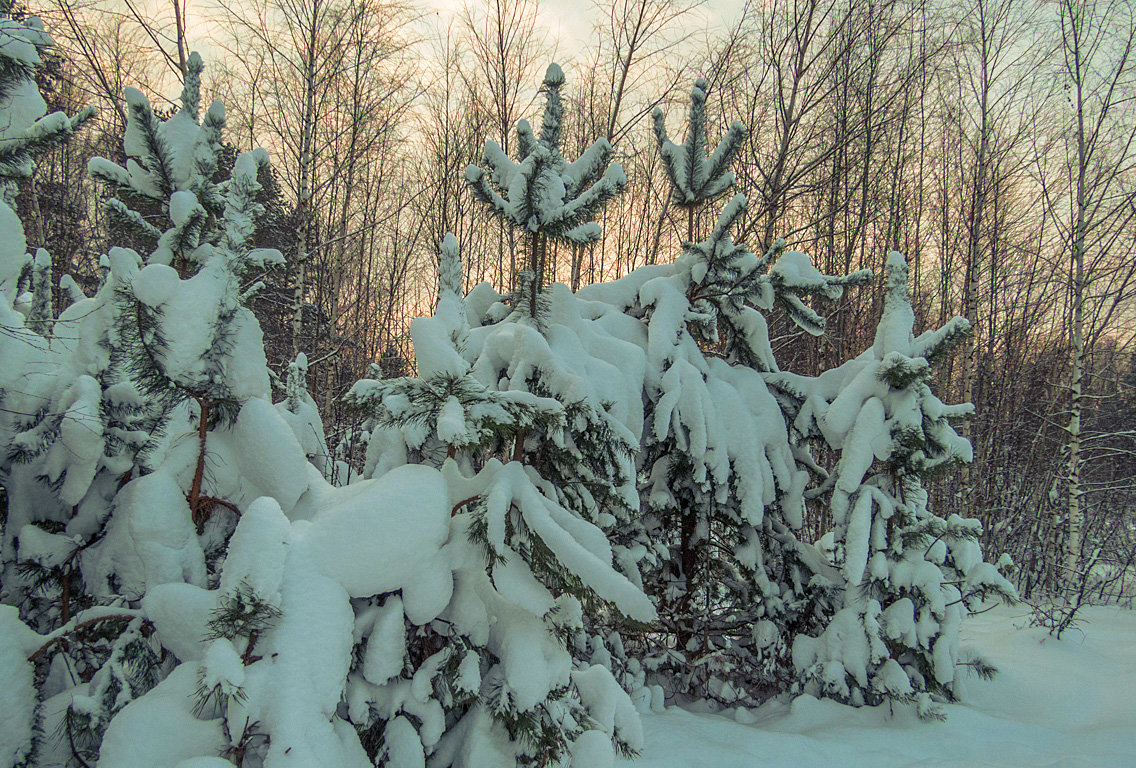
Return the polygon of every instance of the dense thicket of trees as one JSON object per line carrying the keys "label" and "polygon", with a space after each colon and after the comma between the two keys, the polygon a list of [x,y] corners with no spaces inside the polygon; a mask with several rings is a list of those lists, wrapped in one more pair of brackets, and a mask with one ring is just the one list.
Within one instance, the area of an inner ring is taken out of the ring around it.
{"label": "dense thicket of trees", "polygon": [[[76,274],[89,290],[99,282],[99,258],[109,244],[100,191],[86,178],[87,159],[98,154],[122,162],[123,86],[146,87],[159,113],[166,83],[186,77],[186,51],[198,46],[214,59],[203,88],[228,103],[227,158],[258,144],[269,148],[274,171],[261,182],[270,197],[258,245],[279,247],[288,264],[270,275],[257,299],[271,367],[281,376],[298,351],[308,354],[308,387],[322,413],[332,448],[350,457],[354,423],[340,396],[375,363],[387,377],[408,371],[407,322],[433,303],[436,255],[445,232],[454,232],[463,255],[465,290],[485,279],[505,293],[528,246],[471,198],[461,171],[479,160],[486,137],[514,155],[512,126],[540,109],[534,86],[554,52],[570,76],[562,147],[575,157],[597,137],[607,138],[627,175],[626,191],[599,215],[604,236],[595,243],[547,242],[544,278],[577,287],[676,259],[682,241],[709,235],[718,208],[678,205],[671,195],[651,123],[655,107],[673,136],[680,132],[691,82],[702,76],[711,147],[738,117],[749,129],[734,159],[738,189],[750,199],[734,236],[760,254],[779,237],[812,255],[821,273],[843,275],[868,267],[881,274],[890,249],[906,254],[918,322],[938,328],[958,313],[972,322],[973,339],[935,372],[944,401],[974,401],[977,415],[965,429],[975,448],[974,464],[930,484],[936,510],[978,516],[988,551],[1011,553],[1024,596],[1076,584],[1104,596],[1132,595],[1121,575],[1136,558],[1136,356],[1136,142],[1136,18],[1129,0],[1068,0],[1044,6],[1022,0],[872,3],[826,0],[740,4],[732,17],[703,31],[707,10],[696,3],[661,0],[598,0],[588,13],[594,28],[582,46],[555,39],[533,0],[491,0],[443,17],[401,0],[174,0],[168,3],[40,0],[29,9],[45,18],[58,44],[39,80],[52,110],[98,106],[98,118],[69,143],[50,149],[19,193],[30,248],[47,247],[55,274]],[[884,303],[882,281],[822,306],[829,330],[816,340],[782,317],[770,330],[781,367],[808,375],[840,363],[867,347]],[[819,506],[809,523],[818,536],[831,525]]]}
{"label": "dense thicket of trees", "polygon": [[[1060,637],[1086,599],[1133,603],[1136,551],[1133,296],[1136,273],[1136,14],[1121,1],[1081,0],[1034,7],[1010,0],[921,7],[812,0],[741,8],[731,24],[695,37],[701,4],[644,0],[597,2],[593,43],[563,57],[532,0],[493,0],[438,21],[397,0],[216,0],[213,6],[44,0],[57,48],[38,17],[0,1],[0,441],[0,674],[13,713],[0,730],[0,765],[262,765],[601,766],[644,745],[637,713],[691,700],[728,708],[807,694],[941,718],[963,673],[994,671],[959,645],[962,620],[994,597],[1031,599],[1038,619]],[[192,50],[208,24],[217,68]]]}

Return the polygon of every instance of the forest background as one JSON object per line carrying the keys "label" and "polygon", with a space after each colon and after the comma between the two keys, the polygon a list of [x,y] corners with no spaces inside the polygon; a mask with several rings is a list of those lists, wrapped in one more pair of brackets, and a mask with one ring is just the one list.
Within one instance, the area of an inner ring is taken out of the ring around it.
{"label": "forest background", "polygon": [[[471,198],[462,174],[490,137],[509,153],[517,120],[538,113],[540,72],[555,59],[568,75],[565,152],[574,156],[600,135],[613,143],[628,187],[600,216],[604,238],[590,246],[552,246],[550,278],[574,288],[675,259],[682,241],[706,236],[718,212],[674,207],[652,129],[651,110],[660,107],[674,133],[684,118],[687,91],[696,77],[707,78],[711,143],[737,118],[750,129],[733,167],[750,204],[735,238],[760,254],[779,236],[809,255],[824,274],[846,274],[866,266],[881,275],[888,250],[901,250],[910,262],[918,332],[961,314],[973,323],[974,339],[939,372],[936,387],[946,401],[972,401],[978,413],[960,432],[974,443],[975,463],[932,487],[936,513],[980,518],[985,551],[1012,555],[1021,596],[1068,590],[1124,602],[1136,592],[1136,363],[1136,14],[1124,0],[910,0],[771,0],[763,3],[600,0],[579,8],[521,0],[489,0],[457,7],[395,0],[43,0],[20,10],[42,16],[57,44],[39,82],[51,111],[95,105],[99,115],[71,141],[43,156],[18,197],[30,247],[51,252],[54,274],[71,274],[89,289],[98,283],[101,253],[131,237],[107,219],[100,190],[85,172],[91,156],[123,162],[124,86],[141,87],[158,107],[183,79],[191,49],[207,57],[204,91],[227,104],[231,155],[258,145],[272,157],[271,198],[258,245],[280,248],[287,267],[261,276],[267,286],[254,300],[271,367],[282,375],[298,351],[309,356],[308,387],[319,404],[332,450],[358,463],[357,420],[339,398],[375,364],[385,377],[412,373],[408,321],[433,307],[437,254],[446,231],[460,241],[467,289],[484,280],[505,291],[526,245]],[[883,282],[879,281],[817,306],[829,329],[817,340],[783,320],[771,329],[782,368],[814,376],[869,347],[882,308]],[[831,526],[819,507],[806,524],[817,539]]]}

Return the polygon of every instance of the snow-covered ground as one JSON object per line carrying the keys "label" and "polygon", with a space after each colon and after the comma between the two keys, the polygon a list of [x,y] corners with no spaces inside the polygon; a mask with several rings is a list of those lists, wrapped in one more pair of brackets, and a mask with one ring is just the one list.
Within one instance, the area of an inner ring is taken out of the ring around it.
{"label": "snow-covered ground", "polygon": [[1001,670],[993,681],[969,680],[967,703],[947,706],[947,722],[921,723],[908,711],[889,716],[887,707],[856,709],[803,696],[790,705],[773,703],[739,719],[754,721],[746,725],[722,714],[697,714],[674,708],[644,718],[647,747],[640,759],[619,765],[637,768],[808,768],[989,767],[1064,768],[1136,766],[1136,611],[1098,607],[1084,611],[1087,622],[1056,640],[1038,628],[1029,628],[1027,608],[1000,608],[969,619],[963,630],[965,643],[973,646]]}

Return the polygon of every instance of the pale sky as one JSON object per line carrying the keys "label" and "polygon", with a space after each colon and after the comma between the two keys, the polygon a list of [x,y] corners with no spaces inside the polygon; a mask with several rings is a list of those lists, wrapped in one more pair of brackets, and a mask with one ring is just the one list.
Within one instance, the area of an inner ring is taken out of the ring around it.
{"label": "pale sky", "polygon": [[[545,25],[553,38],[559,40],[562,48],[574,50],[586,45],[591,35],[594,15],[591,0],[537,0],[541,22]],[[706,0],[704,6],[692,12],[687,27],[711,29],[719,28],[736,20],[744,4],[744,0]],[[462,6],[463,0],[422,0],[423,7],[444,15],[453,13]]]}
{"label": "pale sky", "polygon": [[[557,57],[567,65],[578,53],[592,46],[593,22],[603,14],[602,10],[597,12],[592,0],[536,0],[538,7],[538,21],[547,31],[548,42],[555,45]],[[719,32],[737,20],[746,0],[704,0],[703,4],[689,13],[683,21],[683,30],[692,33],[695,41],[710,32]],[[211,28],[217,12],[216,0],[184,0],[191,48],[198,50],[208,60],[215,56],[223,55],[213,43],[218,32]],[[417,6],[426,16],[423,32],[443,26],[446,19],[453,16],[467,0],[421,0],[415,0]],[[150,8],[154,16],[160,18],[168,14],[169,0],[143,0]],[[168,87],[154,85],[158,93],[173,93],[174,87],[172,80]],[[429,16],[437,14],[443,24],[430,24]],[[476,8],[483,0],[468,0]],[[172,73],[165,73],[172,78]]]}
{"label": "pale sky", "polygon": [[[595,16],[592,0],[537,0],[540,21],[548,30],[550,38],[559,42],[562,49],[572,53],[588,44],[592,33],[592,23]],[[690,14],[685,24],[688,31],[719,30],[737,19],[746,0],[705,0],[704,4]],[[213,0],[184,0],[191,37],[197,31],[199,39],[191,42],[205,51],[209,48],[209,18],[215,11]],[[454,14],[466,0],[418,0],[418,6],[428,13],[432,11],[444,17]],[[147,0],[150,6],[165,10],[168,0]],[[478,0],[470,0],[476,6]]]}

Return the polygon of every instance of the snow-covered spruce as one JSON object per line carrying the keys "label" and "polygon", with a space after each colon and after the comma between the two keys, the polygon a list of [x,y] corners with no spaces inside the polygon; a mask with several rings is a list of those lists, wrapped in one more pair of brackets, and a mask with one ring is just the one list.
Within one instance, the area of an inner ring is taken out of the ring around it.
{"label": "snow-covered spruce", "polygon": [[[283,262],[278,251],[249,247],[262,207],[256,200],[259,173],[268,163],[264,150],[239,154],[228,178],[216,182],[225,108],[217,101],[199,116],[201,58],[191,54],[180,110],[166,120],[158,120],[142,93],[129,88],[125,95],[129,110],[124,146],[129,159],[125,169],[99,157],[89,163],[93,176],[112,185],[119,197],[109,199],[106,209],[122,223],[134,222],[135,236],[152,250],[144,257],[129,248],[111,248],[110,267],[122,283],[114,352],[128,365],[127,377],[149,407],[152,427],[141,461],[147,473],[122,486],[102,542],[84,557],[85,576],[95,594],[138,599],[149,586],[169,580],[205,584],[205,555],[216,556],[234,522],[232,514],[258,496],[271,495],[290,508],[308,484],[302,466],[291,478],[272,474],[275,445],[254,447],[258,430],[279,425],[281,419],[267,403],[268,379],[259,326],[242,301],[242,284],[265,267]],[[151,518],[153,543],[139,541],[141,515]],[[145,215],[129,205],[160,213]],[[210,535],[198,541],[211,522]]]}
{"label": "snow-covered spruce", "polygon": [[942,328],[913,337],[914,316],[908,294],[906,261],[895,251],[888,256],[884,309],[872,347],[855,359],[812,380],[777,373],[768,378],[798,406],[793,429],[800,435],[819,434],[840,455],[838,465],[818,492],[829,492],[836,563],[844,575],[843,604],[818,637],[798,637],[792,652],[802,691],[863,705],[890,701],[915,701],[922,717],[939,716],[935,701],[952,701],[958,696],[965,665],[986,674],[993,671],[979,658],[967,656],[959,644],[959,629],[967,611],[991,596],[1013,601],[1016,591],[994,566],[983,561],[978,542],[980,523],[953,515],[945,520],[930,511],[923,481],[935,473],[971,459],[971,445],[957,434],[949,422],[973,412],[969,404],[946,406],[930,391],[931,365],[965,337],[970,328],[963,318],[955,318]]}

